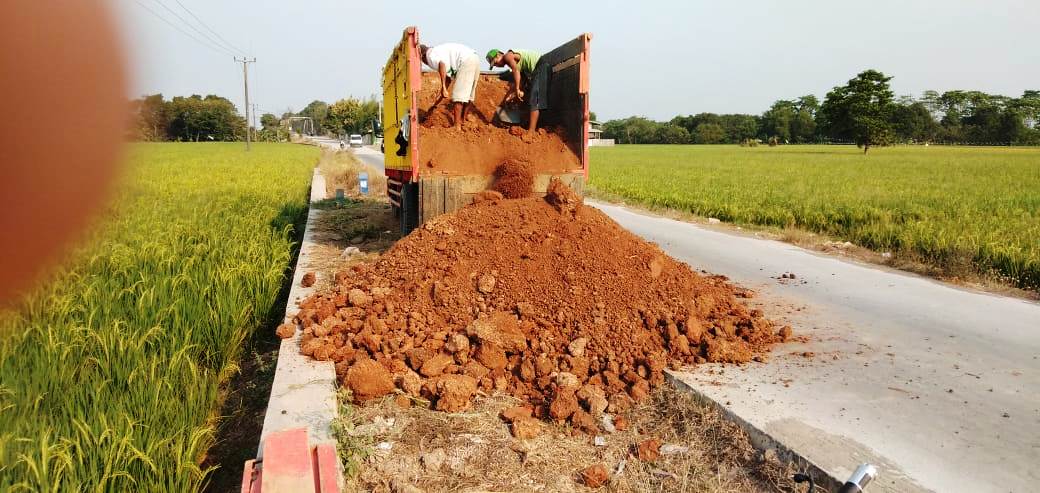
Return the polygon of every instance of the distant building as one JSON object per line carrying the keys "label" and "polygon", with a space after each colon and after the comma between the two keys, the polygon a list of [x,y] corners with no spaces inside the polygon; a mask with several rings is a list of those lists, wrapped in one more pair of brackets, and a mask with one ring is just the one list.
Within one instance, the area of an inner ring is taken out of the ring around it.
{"label": "distant building", "polygon": [[600,122],[590,120],[588,132],[589,140],[589,146],[613,146],[615,143],[614,139],[603,139],[602,136],[603,132],[602,127],[602,123]]}

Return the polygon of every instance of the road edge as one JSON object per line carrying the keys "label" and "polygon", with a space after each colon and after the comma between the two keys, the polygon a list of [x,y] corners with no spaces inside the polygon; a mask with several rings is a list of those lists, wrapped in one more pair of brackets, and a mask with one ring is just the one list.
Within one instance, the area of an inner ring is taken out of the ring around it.
{"label": "road edge", "polygon": [[769,450],[775,451],[777,457],[782,463],[791,464],[800,472],[810,474],[818,486],[830,491],[837,491],[845,482],[841,480],[816,464],[798,453],[763,429],[759,428],[743,418],[723,404],[715,400],[680,378],[672,370],[665,370],[665,378],[667,383],[677,390],[688,394],[701,404],[717,411],[725,419],[735,424],[747,434],[752,445],[755,449],[763,453]]}

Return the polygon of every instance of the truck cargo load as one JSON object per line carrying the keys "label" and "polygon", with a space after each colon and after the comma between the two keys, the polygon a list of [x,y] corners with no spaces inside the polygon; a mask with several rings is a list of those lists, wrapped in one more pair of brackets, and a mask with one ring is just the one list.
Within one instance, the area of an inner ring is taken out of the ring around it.
{"label": "truck cargo load", "polygon": [[406,233],[433,217],[469,204],[475,194],[490,188],[495,183],[494,170],[504,164],[521,164],[534,174],[534,193],[544,193],[551,177],[557,176],[578,193],[582,193],[588,170],[589,74],[589,34],[583,34],[542,55],[550,66],[549,109],[542,111],[538,131],[528,133],[525,126],[512,126],[495,119],[499,107],[509,108],[527,119],[527,104],[506,101],[511,83],[500,73],[482,72],[468,118],[461,130],[451,127],[451,101],[440,97],[440,86],[436,72],[425,72],[419,53],[419,33],[416,27],[408,27],[383,68],[383,100],[382,117],[385,141],[384,152],[385,172],[388,178],[388,193],[395,215],[399,218],[402,232]]}

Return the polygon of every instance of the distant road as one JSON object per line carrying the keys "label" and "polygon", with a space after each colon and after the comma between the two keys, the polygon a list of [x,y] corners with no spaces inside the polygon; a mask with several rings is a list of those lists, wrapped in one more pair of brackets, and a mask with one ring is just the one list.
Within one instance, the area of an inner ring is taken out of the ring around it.
{"label": "distant road", "polygon": [[[353,151],[356,156],[365,163],[377,169],[381,172],[384,170],[383,155],[379,151],[368,146],[361,146],[363,147],[348,148]],[[332,149],[340,149],[340,140],[331,138],[314,136],[309,138],[320,146]]]}
{"label": "distant road", "polygon": [[[624,227],[699,270],[722,275],[759,293],[753,300],[770,317],[792,325],[796,335],[808,336],[808,342],[778,346],[769,364],[754,363],[740,367],[703,365],[680,379],[843,480],[861,462],[874,462],[881,475],[868,491],[1032,491],[1040,481],[1040,306],[1038,303],[964,289],[911,274],[816,253],[791,245],[639,213],[622,207],[589,201]],[[382,170],[382,155],[370,148],[354,149],[360,158]],[[784,273],[795,273],[795,279],[777,279]]]}

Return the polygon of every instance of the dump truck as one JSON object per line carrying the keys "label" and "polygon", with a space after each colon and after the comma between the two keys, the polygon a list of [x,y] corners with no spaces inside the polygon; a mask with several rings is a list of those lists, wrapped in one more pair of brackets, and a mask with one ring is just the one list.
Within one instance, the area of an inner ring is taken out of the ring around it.
{"label": "dump truck", "polygon": [[[462,132],[426,121],[438,105],[445,109],[450,102],[441,100],[438,75],[422,63],[419,50],[420,38],[418,27],[407,27],[382,70],[383,100],[381,118],[384,130],[384,158],[388,197],[404,235],[437,215],[453,211],[472,202],[474,195],[494,186],[493,165],[512,160],[524,161],[534,173],[534,193],[544,193],[552,176],[558,177],[580,194],[588,175],[589,83],[589,50],[591,35],[584,33],[542,55],[542,62],[550,67],[548,90],[549,108],[541,112],[538,130],[531,136],[520,127],[510,129],[508,123],[497,121],[486,110],[466,123],[467,130]],[[501,73],[485,71],[480,74],[474,112],[480,100],[486,108],[489,98],[501,95],[508,79]],[[526,114],[526,108],[514,100],[514,113]],[[485,91],[486,86],[499,91]],[[503,99],[502,106],[511,104]]]}

